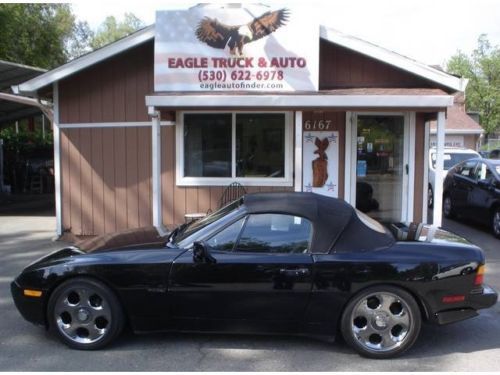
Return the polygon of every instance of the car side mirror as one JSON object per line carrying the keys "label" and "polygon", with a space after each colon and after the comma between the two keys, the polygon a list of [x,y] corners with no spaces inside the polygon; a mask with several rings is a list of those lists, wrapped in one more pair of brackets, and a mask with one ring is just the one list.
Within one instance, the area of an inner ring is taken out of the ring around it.
{"label": "car side mirror", "polygon": [[216,259],[211,255],[209,247],[204,241],[196,241],[193,245],[193,261],[196,263],[216,263]]}

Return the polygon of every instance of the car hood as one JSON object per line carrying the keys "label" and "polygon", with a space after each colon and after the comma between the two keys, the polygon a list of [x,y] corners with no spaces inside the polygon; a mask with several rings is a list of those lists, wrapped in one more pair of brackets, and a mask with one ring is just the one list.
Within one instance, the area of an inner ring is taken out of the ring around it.
{"label": "car hood", "polygon": [[161,236],[155,227],[151,226],[125,230],[113,233],[102,235],[76,242],[75,247],[85,253],[101,252],[105,251],[118,249],[123,250],[128,248],[136,250],[145,249],[150,249],[153,247],[163,247],[166,242],[166,237]]}
{"label": "car hood", "polygon": [[94,261],[101,258],[107,254],[113,253],[115,257],[124,259],[137,257],[138,253],[145,254],[148,252],[150,257],[156,257],[154,254],[162,253],[162,257],[166,259],[174,258],[180,253],[184,251],[183,249],[171,249],[167,253],[165,250],[166,237],[162,237],[154,227],[146,227],[127,230],[110,234],[102,235],[76,242],[74,246],[69,246],[55,251],[37,260],[24,269],[31,270],[49,264],[65,263],[73,259],[78,263],[81,255],[88,261]]}

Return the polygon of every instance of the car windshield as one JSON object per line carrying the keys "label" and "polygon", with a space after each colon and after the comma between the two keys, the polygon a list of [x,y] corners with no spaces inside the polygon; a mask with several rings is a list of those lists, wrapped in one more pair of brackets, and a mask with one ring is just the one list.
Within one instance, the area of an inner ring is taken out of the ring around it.
{"label": "car windshield", "polygon": [[[448,170],[455,165],[463,161],[473,158],[477,157],[477,154],[473,153],[453,153],[445,152],[444,155],[444,170]],[[436,166],[436,161],[437,155],[434,151],[431,155],[432,165],[434,169]]]}
{"label": "car windshield", "polygon": [[205,227],[209,225],[238,208],[242,204],[241,199],[234,201],[227,205],[199,220],[193,221],[189,224],[182,227],[172,240],[177,243],[182,241],[194,233]]}

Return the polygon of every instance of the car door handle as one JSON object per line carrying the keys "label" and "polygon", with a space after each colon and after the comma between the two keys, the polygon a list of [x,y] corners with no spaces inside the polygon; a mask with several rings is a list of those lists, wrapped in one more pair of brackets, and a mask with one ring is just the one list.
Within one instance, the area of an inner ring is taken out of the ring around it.
{"label": "car door handle", "polygon": [[297,269],[280,269],[279,272],[282,275],[292,277],[308,276],[310,274],[310,270],[306,268],[299,268]]}

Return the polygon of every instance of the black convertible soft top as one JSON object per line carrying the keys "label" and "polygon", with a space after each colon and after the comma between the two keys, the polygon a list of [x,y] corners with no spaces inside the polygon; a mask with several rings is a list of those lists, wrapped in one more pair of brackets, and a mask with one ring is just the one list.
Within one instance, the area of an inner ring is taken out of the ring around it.
{"label": "black convertible soft top", "polygon": [[284,213],[303,217],[311,221],[314,228],[314,232],[310,250],[313,253],[325,253],[355,251],[353,252],[365,251],[393,245],[394,239],[390,234],[377,232],[365,225],[359,218],[352,206],[342,200],[313,193],[297,192],[281,192],[279,193],[258,193],[245,195],[242,199],[242,204],[249,213]]}

